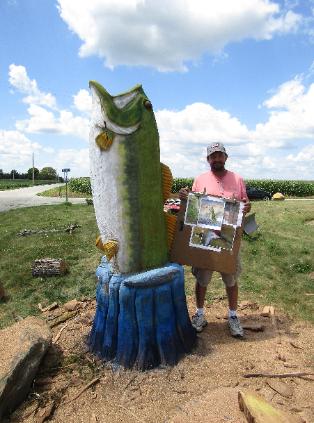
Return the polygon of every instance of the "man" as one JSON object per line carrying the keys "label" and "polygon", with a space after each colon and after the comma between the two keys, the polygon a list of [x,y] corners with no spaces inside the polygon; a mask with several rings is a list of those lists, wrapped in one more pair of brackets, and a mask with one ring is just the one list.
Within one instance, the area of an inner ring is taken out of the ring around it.
{"label": "man", "polygon": [[[246,192],[245,184],[242,178],[238,175],[225,169],[225,163],[228,157],[224,146],[221,142],[216,142],[207,147],[207,160],[210,166],[211,170],[199,176],[195,179],[192,187],[192,191],[197,192],[205,192],[210,195],[233,198],[245,202],[243,212],[248,213],[251,208]],[[241,272],[241,266],[239,257],[237,257],[237,268],[235,274],[221,273],[222,278],[225,284],[229,307],[228,316],[228,320],[230,331],[232,336],[242,338],[244,334],[243,329],[237,316],[238,294],[238,279]],[[195,294],[197,310],[195,314],[192,318],[192,324],[199,333],[207,324],[204,314],[204,304],[207,287],[212,277],[213,271],[206,269],[192,268],[192,272],[196,279],[195,290]],[[185,188],[180,190],[179,195],[181,200],[186,200],[188,195],[188,190]]]}

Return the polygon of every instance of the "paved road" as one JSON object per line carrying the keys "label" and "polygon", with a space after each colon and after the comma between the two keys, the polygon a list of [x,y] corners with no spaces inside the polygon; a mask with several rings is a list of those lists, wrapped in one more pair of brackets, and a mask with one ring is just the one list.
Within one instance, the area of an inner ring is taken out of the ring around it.
{"label": "paved road", "polygon": [[[37,186],[3,191],[0,191],[0,212],[6,211],[17,208],[24,207],[36,206],[41,205],[46,205],[59,204],[65,202],[65,198],[51,197],[41,197],[36,195],[36,194],[47,190],[52,188],[52,185],[41,185]],[[85,198],[72,198],[68,200],[72,203],[85,203]],[[58,187],[64,184],[54,184],[53,187]]]}

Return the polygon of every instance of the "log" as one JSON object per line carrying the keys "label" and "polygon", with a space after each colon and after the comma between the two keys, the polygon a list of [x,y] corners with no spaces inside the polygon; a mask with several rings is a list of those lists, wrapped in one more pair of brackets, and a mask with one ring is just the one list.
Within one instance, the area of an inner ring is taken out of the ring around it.
{"label": "log", "polygon": [[271,404],[261,397],[260,397],[253,392],[248,391],[244,392],[240,390],[238,394],[238,399],[240,410],[244,413],[248,423],[302,423],[303,420],[298,416],[295,416],[278,409],[272,406]]}
{"label": "log", "polygon": [[32,268],[32,274],[34,277],[43,276],[54,276],[63,275],[67,273],[68,269],[66,264],[64,260],[60,259],[45,258],[41,259],[37,259],[33,261]]}

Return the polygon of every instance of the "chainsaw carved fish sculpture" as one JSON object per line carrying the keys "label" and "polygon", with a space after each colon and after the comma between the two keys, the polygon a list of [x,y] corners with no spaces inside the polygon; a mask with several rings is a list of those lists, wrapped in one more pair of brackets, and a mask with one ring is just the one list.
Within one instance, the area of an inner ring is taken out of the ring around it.
{"label": "chainsaw carved fish sculpture", "polygon": [[169,195],[172,181],[171,173],[162,173],[162,167],[160,163],[159,136],[152,106],[140,84],[128,92],[112,97],[97,81],[90,81],[93,101],[93,106],[90,139],[91,180],[96,218],[100,234],[96,243],[104,252],[108,260],[112,261],[115,272],[122,273],[138,272],[147,269],[162,266],[167,262],[167,235],[166,222],[163,210],[163,199]]}

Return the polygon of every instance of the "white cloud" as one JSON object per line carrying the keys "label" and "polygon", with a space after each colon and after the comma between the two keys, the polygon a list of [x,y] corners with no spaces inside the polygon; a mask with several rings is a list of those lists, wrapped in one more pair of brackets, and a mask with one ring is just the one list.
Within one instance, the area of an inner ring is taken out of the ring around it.
{"label": "white cloud", "polygon": [[270,116],[267,122],[257,124],[254,136],[256,140],[260,140],[269,145],[278,146],[284,146],[290,141],[296,139],[309,139],[314,141],[314,121],[313,117],[314,103],[314,83],[310,84],[307,90],[300,79],[293,79],[282,84],[274,95],[269,99],[264,102],[265,106],[270,109]]}
{"label": "white cloud", "polygon": [[58,0],[60,15],[72,32],[77,34],[83,43],[80,49],[80,56],[97,55],[104,59],[106,67],[112,68],[118,65],[126,65],[137,66],[141,65],[154,67],[161,71],[186,70],[188,61],[197,61],[203,54],[220,52],[228,43],[237,42],[247,38],[259,40],[268,40],[279,34],[296,31],[302,21],[302,17],[291,10],[285,11],[281,10],[278,4],[269,0],[239,0],[232,2],[228,0],[170,0],[125,0],[117,2],[113,0],[75,0]]}
{"label": "white cloud", "polygon": [[249,138],[249,130],[236,118],[232,117],[229,113],[215,109],[211,105],[202,103],[194,103],[179,111],[162,110],[156,112],[156,117],[160,138],[161,160],[171,168],[176,176],[195,175],[206,166],[205,156],[206,146],[213,140],[218,140],[224,142],[228,145],[236,145],[246,143]]}
{"label": "white cloud", "polygon": [[[57,108],[55,97],[50,93],[45,93],[39,90],[36,80],[31,80],[28,75],[25,67],[11,64],[9,68],[9,81],[12,86],[21,93],[28,95],[23,98],[23,102],[29,104],[27,111],[30,118],[16,121],[16,130],[28,133],[57,133],[63,135],[72,135],[84,140],[88,141],[89,125],[89,119],[83,116],[78,115],[74,115],[71,111]],[[91,99],[89,93],[85,90],[80,90],[77,94],[73,96],[74,102],[74,106],[81,112],[87,113],[90,107]]]}
{"label": "white cloud", "polygon": [[85,113],[90,114],[92,110],[92,98],[90,94],[87,90],[83,89],[81,89],[77,94],[73,96],[73,102],[76,109],[80,111]]}
{"label": "white cloud", "polygon": [[60,164],[62,164],[62,167],[68,167],[72,170],[69,176],[89,176],[89,151],[86,147],[82,149],[60,149],[54,159],[55,166],[59,171],[61,175],[61,170]]}
{"label": "white cloud", "polygon": [[10,169],[14,169],[21,168],[28,169],[31,165],[31,160],[33,152],[37,152],[43,150],[42,146],[38,143],[32,141],[23,134],[18,131],[12,131],[0,130],[0,152],[1,166],[5,172]]}
{"label": "white cloud", "polygon": [[52,108],[56,108],[56,100],[54,96],[49,93],[45,93],[39,90],[36,80],[32,80],[28,77],[27,72],[25,67],[20,65],[11,64],[9,67],[9,81],[12,86],[16,89],[23,94],[27,96],[23,98],[23,102],[30,104],[36,104],[46,106]]}
{"label": "white cloud", "polygon": [[312,162],[310,163],[314,164],[314,145],[309,145],[311,146],[308,146],[299,151],[296,155],[291,155],[293,154],[288,155],[287,158],[290,162],[301,163],[305,163]]}
{"label": "white cloud", "polygon": [[[235,117],[224,111],[218,110],[211,105],[200,103],[195,103],[180,111],[174,111],[164,110],[156,112],[156,116],[160,135],[161,155],[166,164],[170,165],[175,176],[193,176],[205,170],[208,166],[205,159],[206,153],[205,146],[212,141],[221,141],[225,143],[229,153],[228,166],[247,177],[305,178],[309,179],[314,178],[314,121],[313,117],[314,103],[314,83],[306,87],[301,75],[280,85],[270,98],[264,101],[263,105],[269,110],[269,118],[263,123],[258,123],[254,129],[249,129]],[[313,144],[307,147],[301,147],[309,143]]]}
{"label": "white cloud", "polygon": [[270,109],[275,108],[285,108],[289,109],[297,100],[304,92],[304,87],[300,79],[293,79],[282,84],[274,95],[263,103],[266,107]]}
{"label": "white cloud", "polygon": [[[267,121],[258,123],[255,128],[249,128],[236,117],[226,111],[217,109],[213,105],[202,103],[193,103],[180,110],[160,110],[155,112],[160,138],[161,160],[170,166],[175,176],[194,176],[206,170],[208,166],[206,162],[206,146],[212,141],[221,141],[225,143],[229,154],[228,168],[238,172],[246,177],[258,177],[297,178],[314,179],[314,122],[313,118],[314,102],[314,83],[305,85],[310,73],[293,78],[281,84],[263,103],[269,114]],[[72,111],[47,108],[47,106],[36,103],[30,103],[27,109],[30,118],[17,121],[16,126],[19,131],[1,131],[0,136],[0,151],[7,157],[11,157],[10,168],[14,168],[16,163],[28,163],[32,152],[36,150],[40,151],[42,167],[47,162],[54,167],[67,166],[74,170],[70,176],[89,175],[88,149],[64,149],[55,150],[53,155],[49,147],[34,143],[24,133],[54,133],[58,135],[68,135],[88,140],[89,120],[86,115],[90,108],[90,94],[85,90],[79,90],[73,97],[73,106],[84,115],[75,115]],[[15,73],[23,76],[12,78],[12,82],[23,94],[33,92],[37,84],[28,77],[26,72]]]}
{"label": "white cloud", "polygon": [[16,127],[19,131],[23,131],[29,133],[56,133],[62,135],[73,135],[88,142],[89,126],[89,119],[79,116],[75,116],[71,111],[65,110],[61,110],[55,113],[48,111],[42,107],[35,105],[31,105],[27,110],[30,116],[30,119],[20,120],[16,121]]}

